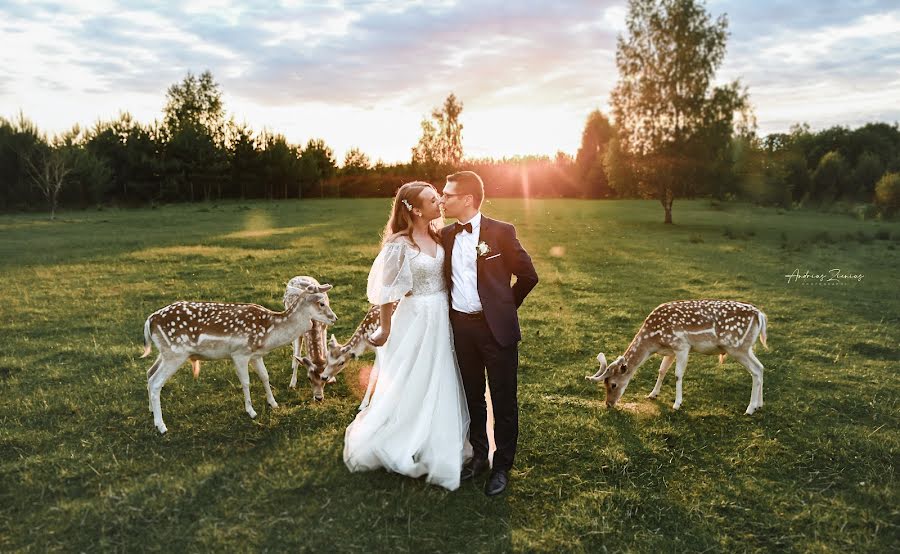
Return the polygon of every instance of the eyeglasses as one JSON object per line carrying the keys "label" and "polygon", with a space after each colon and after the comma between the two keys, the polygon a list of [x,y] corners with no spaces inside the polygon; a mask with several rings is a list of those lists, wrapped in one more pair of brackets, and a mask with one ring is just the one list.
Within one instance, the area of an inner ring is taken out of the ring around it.
{"label": "eyeglasses", "polygon": [[468,193],[448,193],[444,192],[443,194],[442,192],[442,197],[449,197],[466,196],[470,194]]}

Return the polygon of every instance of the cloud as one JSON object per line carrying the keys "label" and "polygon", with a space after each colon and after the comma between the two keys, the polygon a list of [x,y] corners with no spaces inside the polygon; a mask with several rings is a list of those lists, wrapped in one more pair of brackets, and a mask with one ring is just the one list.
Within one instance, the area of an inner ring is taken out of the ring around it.
{"label": "cloud", "polygon": [[[51,25],[60,46],[45,53],[93,71],[115,68],[115,73],[100,72],[110,88],[145,91],[147,74],[171,80],[190,70],[210,68],[226,88],[271,104],[291,104],[299,101],[377,104],[388,98],[417,103],[433,102],[449,89],[490,96],[517,83],[530,82],[536,102],[561,95],[563,102],[570,96],[572,74],[598,60],[586,59],[599,44],[609,53],[614,47],[614,32],[608,30],[605,7],[588,2],[548,8],[540,3],[508,5],[501,3],[478,6],[455,4],[436,5],[412,3],[394,8],[391,12],[353,3],[351,8],[325,5],[246,9],[225,2],[211,13],[189,3],[168,15],[144,9],[72,11],[71,22]],[[599,23],[590,34],[571,31],[586,21]],[[547,72],[569,73],[569,83],[543,77]],[[40,9],[29,18],[48,25]],[[11,16],[25,17],[22,10],[13,10]],[[70,52],[68,45],[78,45],[80,53]],[[58,4],[54,10],[71,9]]]}
{"label": "cloud", "polygon": [[753,15],[740,10],[760,9],[741,2],[738,6],[738,17],[731,17],[733,33],[722,76],[729,79],[740,78],[749,88],[751,100],[756,106],[761,133],[785,131],[791,124],[806,121],[817,129],[835,125],[855,126],[871,121],[897,121],[896,99],[900,94],[900,8],[884,3],[849,4],[839,3],[823,8],[818,19],[812,18],[807,10],[791,5],[784,11],[772,11],[768,20],[758,21],[751,26],[748,20]]}
{"label": "cloud", "polygon": [[[484,120],[466,125],[479,152],[491,151],[486,128],[503,120],[486,116],[492,111],[528,118],[530,113],[545,126],[557,119],[569,127],[552,130],[578,139],[586,113],[597,107],[604,109],[617,78],[615,63],[616,35],[624,30],[625,1],[524,2],[337,1],[250,3],[234,0],[184,1],[160,7],[144,2],[7,2],[0,6],[0,63],[4,68],[0,101],[6,106],[52,111],[36,103],[57,98],[87,98],[92,106],[118,102],[114,109],[133,109],[129,102],[140,102],[140,113],[151,113],[164,105],[166,87],[181,80],[188,71],[211,70],[226,94],[226,109],[264,118],[249,124],[291,132],[280,124],[298,126],[297,136],[323,136],[330,142],[351,144],[358,136],[377,142],[382,129],[343,129],[318,116],[328,110],[361,124],[381,124],[392,113],[404,134],[394,153],[378,152],[376,145],[355,144],[377,156],[405,158],[418,133],[417,121],[452,91],[465,103],[464,118],[478,114]],[[895,98],[899,97],[900,13],[895,2],[819,2],[814,9],[805,3],[709,1],[712,16],[727,12],[731,35],[721,80],[739,78],[748,86],[763,131],[783,130],[792,122],[808,120],[813,126],[896,117]]]}

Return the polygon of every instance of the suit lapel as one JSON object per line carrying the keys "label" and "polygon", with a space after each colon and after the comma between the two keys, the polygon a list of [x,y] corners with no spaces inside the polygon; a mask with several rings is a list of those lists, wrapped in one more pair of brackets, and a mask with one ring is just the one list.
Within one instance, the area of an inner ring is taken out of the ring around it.
{"label": "suit lapel", "polygon": [[[479,236],[476,246],[481,243],[490,244],[489,240],[490,220],[482,213]],[[483,256],[479,255],[476,249],[476,268],[479,287],[483,281],[482,276]]]}
{"label": "suit lapel", "polygon": [[452,286],[452,251],[455,243],[456,233],[454,233],[452,227],[448,225],[442,232],[444,247],[444,268],[445,278],[448,285],[448,291]]}

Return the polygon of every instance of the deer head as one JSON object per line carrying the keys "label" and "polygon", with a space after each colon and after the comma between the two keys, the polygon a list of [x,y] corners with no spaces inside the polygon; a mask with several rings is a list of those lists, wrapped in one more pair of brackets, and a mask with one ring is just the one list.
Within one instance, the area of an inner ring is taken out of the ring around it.
{"label": "deer head", "polygon": [[326,292],[332,288],[331,284],[319,285],[311,284],[304,288],[290,287],[285,299],[285,303],[291,306],[293,312],[298,313],[302,308],[307,307],[311,308],[308,314],[313,321],[317,321],[326,325],[332,325],[337,321],[337,317],[331,309],[328,297]]}
{"label": "deer head", "polygon": [[308,380],[310,381],[313,391],[313,397],[315,401],[320,402],[324,400],[324,386],[328,383],[333,383],[337,380],[333,377],[328,378],[318,372],[316,365],[311,359],[305,356],[301,358],[294,356],[297,361],[306,367]]}
{"label": "deer head", "polygon": [[332,333],[326,349],[326,363],[325,368],[322,373],[322,378],[332,380],[344,369],[347,363],[357,357],[350,346],[341,346],[334,335]]}
{"label": "deer head", "polygon": [[625,390],[634,372],[629,370],[628,366],[622,355],[608,365],[604,353],[600,352],[597,357],[599,368],[595,374],[586,376],[586,379],[596,382],[603,381],[606,391],[606,404],[608,408],[612,408],[621,397]]}

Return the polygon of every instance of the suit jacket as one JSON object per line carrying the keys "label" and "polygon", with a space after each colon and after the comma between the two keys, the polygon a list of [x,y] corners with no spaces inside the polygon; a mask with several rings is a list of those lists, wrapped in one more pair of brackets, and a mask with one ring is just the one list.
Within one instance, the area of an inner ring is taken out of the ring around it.
{"label": "suit jacket", "polygon": [[[478,244],[484,243],[488,245],[489,253],[476,257],[478,292],[487,324],[496,341],[502,346],[508,346],[520,340],[521,335],[517,313],[517,309],[538,282],[538,277],[530,257],[517,239],[515,227],[511,224],[489,218],[482,214]],[[452,251],[456,236],[453,225],[445,226],[440,233],[445,251],[444,264],[444,271],[449,293],[452,294],[452,275],[451,271]],[[511,278],[514,274],[517,279],[511,286]]]}

